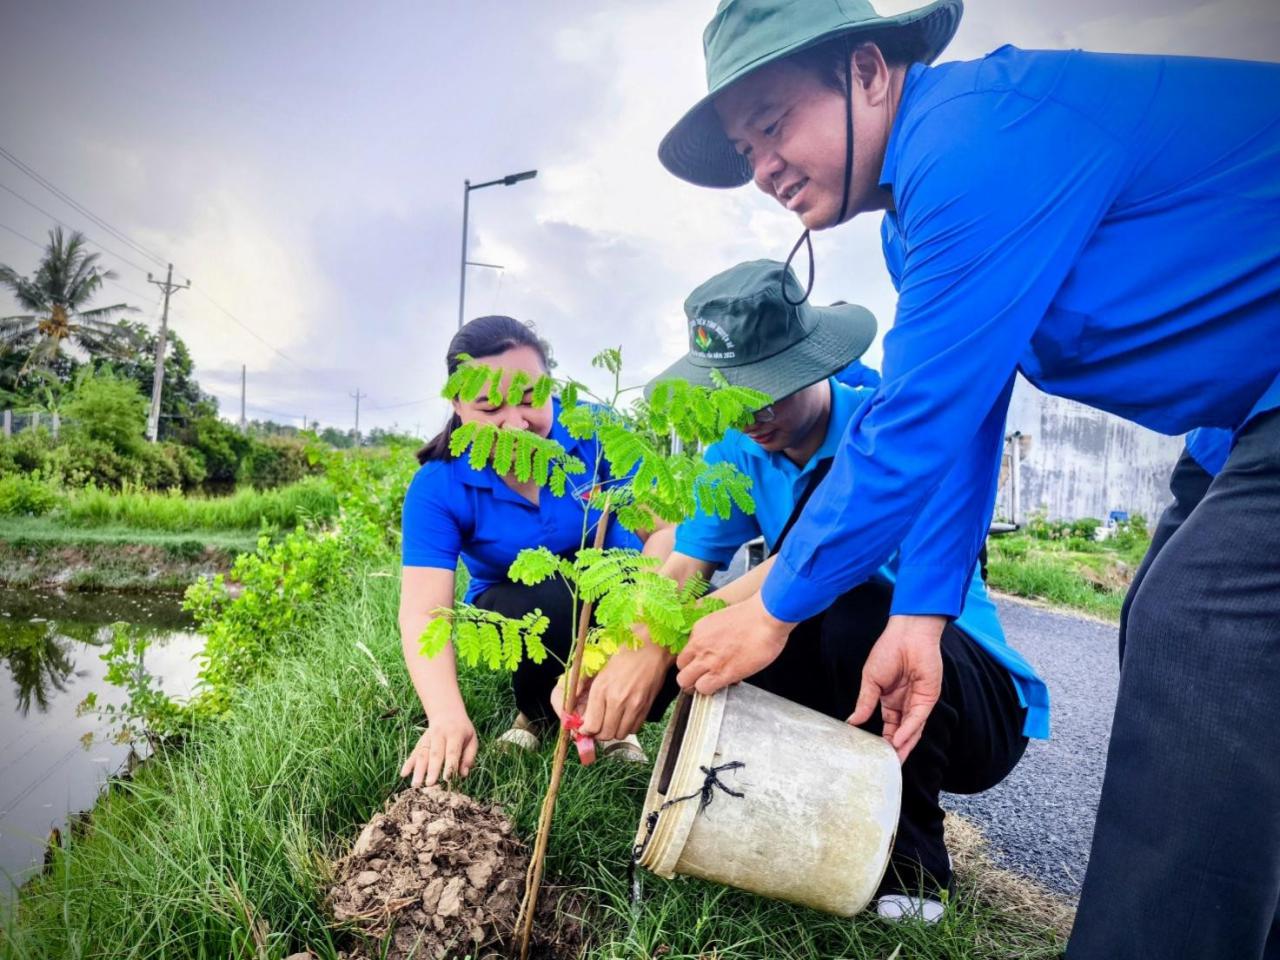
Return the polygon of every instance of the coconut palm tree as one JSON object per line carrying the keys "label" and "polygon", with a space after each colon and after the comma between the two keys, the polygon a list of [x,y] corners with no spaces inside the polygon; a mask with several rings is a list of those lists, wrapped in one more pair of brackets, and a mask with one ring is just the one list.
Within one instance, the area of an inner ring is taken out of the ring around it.
{"label": "coconut palm tree", "polygon": [[20,373],[47,366],[58,357],[65,341],[70,341],[92,355],[127,356],[140,345],[136,333],[111,318],[137,309],[124,303],[85,310],[105,280],[114,279],[116,274],[97,265],[99,254],[87,252],[85,236],[75,230],[65,239],[60,226],[49,232],[49,243],[34,275],[25,278],[10,266],[0,264],[0,284],[10,289],[18,303],[28,313],[0,318],[0,347],[30,348]]}

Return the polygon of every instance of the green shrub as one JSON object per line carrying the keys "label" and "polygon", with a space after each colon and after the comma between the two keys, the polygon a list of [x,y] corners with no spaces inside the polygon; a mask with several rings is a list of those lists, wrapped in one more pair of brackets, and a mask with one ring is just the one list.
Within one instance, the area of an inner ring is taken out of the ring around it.
{"label": "green shrub", "polygon": [[147,413],[147,402],[140,394],[136,383],[117,377],[107,369],[79,376],[70,397],[61,408],[70,422],[67,432],[69,438],[105,443],[118,453],[126,455],[136,454],[143,447]]}
{"label": "green shrub", "polygon": [[59,496],[49,483],[38,477],[13,474],[0,478],[0,516],[40,516],[52,510],[59,503]]}
{"label": "green shrub", "polygon": [[134,479],[138,486],[151,490],[164,491],[182,488],[182,475],[174,461],[160,445],[144,444],[133,456]]}
{"label": "green shrub", "polygon": [[1048,520],[1043,512],[1032,515],[1025,524],[1025,532],[1032,537],[1042,540],[1065,540],[1071,538],[1086,540],[1094,539],[1098,530],[1102,524],[1100,520],[1090,517],[1081,518],[1074,520]]}
{"label": "green shrub", "polygon": [[134,480],[137,470],[135,462],[115,449],[107,441],[79,438],[59,446],[50,458],[50,468],[58,474],[67,486],[79,488],[93,486],[109,489],[119,489],[125,484]]}
{"label": "green shrub", "polygon": [[1135,513],[1126,521],[1119,522],[1111,538],[1117,550],[1135,553],[1144,552],[1149,545],[1151,539],[1145,517],[1141,514]]}
{"label": "green shrub", "polygon": [[254,443],[242,466],[242,477],[260,491],[299,481],[313,471],[305,443],[285,438],[267,438]]}
{"label": "green shrub", "polygon": [[243,460],[252,446],[252,441],[229,424],[214,416],[197,418],[179,434],[179,440],[202,458],[206,474],[205,479],[215,483],[230,483],[236,480]]}
{"label": "green shrub", "polygon": [[56,449],[56,443],[49,434],[43,431],[25,431],[7,439],[0,439],[0,476],[12,474],[23,474],[39,472],[49,473],[50,460]]}
{"label": "green shrub", "polygon": [[203,456],[198,451],[177,443],[167,442],[161,445],[167,457],[173,462],[179,474],[181,487],[185,490],[189,490],[200,485],[206,479],[207,473]]}

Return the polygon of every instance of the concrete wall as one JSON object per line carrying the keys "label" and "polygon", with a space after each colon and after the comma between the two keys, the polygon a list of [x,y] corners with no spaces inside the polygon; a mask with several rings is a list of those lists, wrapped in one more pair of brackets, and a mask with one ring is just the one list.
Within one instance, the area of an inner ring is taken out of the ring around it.
{"label": "concrete wall", "polygon": [[[1170,472],[1184,444],[1181,437],[1167,437],[1076,402],[1046,395],[1019,376],[1015,389],[1006,428],[1007,441],[995,517],[1023,522],[1032,514],[1041,510],[1051,519],[1105,518],[1113,509],[1142,514],[1152,524],[1170,500],[1167,484]],[[1019,443],[1016,509],[1010,479],[1014,442]],[[1020,432],[1022,436],[1015,441],[1011,435]]]}

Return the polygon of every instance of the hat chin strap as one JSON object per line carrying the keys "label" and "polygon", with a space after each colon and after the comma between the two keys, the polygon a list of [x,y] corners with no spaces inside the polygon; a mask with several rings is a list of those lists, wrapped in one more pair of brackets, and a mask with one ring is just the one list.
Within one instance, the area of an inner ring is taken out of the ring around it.
{"label": "hat chin strap", "polygon": [[[782,297],[789,305],[799,306],[808,300],[815,281],[815,265],[810,230],[806,228],[791,250],[784,265],[782,284]],[[852,69],[851,60],[853,49],[853,41],[846,41],[846,75],[845,90],[846,148],[841,207],[835,225],[842,223],[846,215],[850,198],[850,185],[853,169]],[[788,297],[785,280],[792,262],[802,245],[807,247],[809,265],[807,282],[804,293],[799,300],[793,301]]]}

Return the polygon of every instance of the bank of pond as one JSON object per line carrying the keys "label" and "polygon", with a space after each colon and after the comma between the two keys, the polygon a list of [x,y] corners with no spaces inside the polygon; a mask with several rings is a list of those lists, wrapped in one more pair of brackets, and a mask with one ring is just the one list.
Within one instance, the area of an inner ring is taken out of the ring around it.
{"label": "bank of pond", "polygon": [[[107,682],[103,653],[121,629],[149,639],[140,669],[145,669],[176,697],[189,693],[196,676],[195,657],[203,643],[181,607],[181,594],[74,593],[42,589],[0,587],[0,710],[4,732],[0,740],[0,872],[4,877],[4,897],[42,868],[50,836],[70,829],[75,814],[92,808],[104,784],[145,756],[146,744],[117,740],[115,724],[99,710],[124,702],[124,692]],[[92,694],[98,706],[90,711],[81,706]]]}

